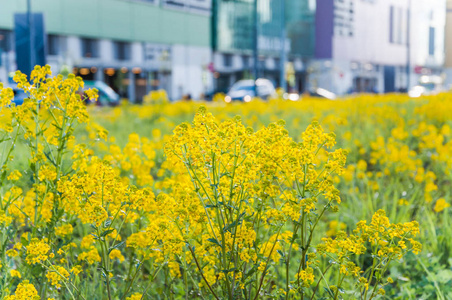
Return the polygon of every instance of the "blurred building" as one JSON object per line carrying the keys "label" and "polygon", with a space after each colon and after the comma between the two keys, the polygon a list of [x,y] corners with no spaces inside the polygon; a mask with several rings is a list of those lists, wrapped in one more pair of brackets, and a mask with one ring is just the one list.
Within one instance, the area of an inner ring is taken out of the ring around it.
{"label": "blurred building", "polygon": [[309,65],[309,79],[311,88],[323,88],[338,94],[343,94],[349,92],[384,92],[405,91],[416,84],[420,76],[428,74],[441,74],[444,61],[445,9],[446,0],[317,0],[316,19],[316,35],[315,58]]}
{"label": "blurred building", "polygon": [[[258,36],[258,76],[270,79],[275,85],[279,85],[280,76],[281,30],[284,23],[286,32],[286,40],[284,46],[287,58],[287,68],[291,74],[287,74],[289,87],[301,91],[305,89],[306,63],[314,53],[314,30],[315,0],[285,0],[285,12],[282,14],[281,0],[259,0],[257,6],[258,24],[257,28]],[[253,6],[255,0],[214,0],[212,16],[212,48],[214,52],[213,66],[216,91],[226,91],[236,80],[252,78],[254,65],[253,54],[254,29]]]}
{"label": "blurred building", "polygon": [[[47,61],[55,73],[73,71],[87,80],[100,80],[106,82],[122,95],[138,101],[149,90],[162,88],[168,91],[170,98],[178,99],[187,93],[196,98],[211,88],[212,80],[207,68],[212,59],[210,36],[211,0],[45,0],[32,0],[32,12],[43,12],[47,33]],[[8,73],[16,69],[15,62],[13,27],[13,17],[16,12],[26,12],[26,1],[0,0],[0,81],[6,82]]]}
{"label": "blurred building", "polygon": [[446,88],[451,89],[452,87],[452,0],[447,0],[446,17],[445,41],[445,56],[446,54],[445,62],[445,66],[446,80],[445,82]]}
{"label": "blurred building", "polygon": [[[123,96],[138,100],[152,89],[166,89],[173,100],[187,95],[198,99],[202,93],[225,91],[236,81],[253,77],[255,64],[260,77],[269,78],[277,87],[280,81],[281,53],[284,44],[286,88],[301,92],[323,88],[338,94],[350,92],[383,92],[404,91],[415,85],[421,76],[443,72],[445,39],[446,0],[284,0],[286,11],[282,11],[281,0],[257,0],[257,62],[253,58],[255,24],[254,19],[254,0],[32,0],[32,11],[45,14],[47,61],[55,72],[75,72],[86,80],[99,80],[107,83]],[[0,81],[7,82],[9,73],[16,69],[13,27],[14,12],[25,12],[26,1],[0,0]],[[452,22],[449,10],[446,39],[448,76],[452,84]],[[282,44],[281,32],[284,27],[286,39]]]}

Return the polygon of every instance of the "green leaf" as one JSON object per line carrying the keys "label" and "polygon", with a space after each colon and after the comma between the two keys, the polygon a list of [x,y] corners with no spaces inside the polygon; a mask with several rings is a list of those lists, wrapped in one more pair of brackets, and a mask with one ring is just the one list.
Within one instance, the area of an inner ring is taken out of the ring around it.
{"label": "green leaf", "polygon": [[330,289],[326,287],[324,287],[324,289],[333,299],[334,297],[334,295]]}
{"label": "green leaf", "polygon": [[232,268],[228,270],[222,270],[220,271],[226,274],[230,272],[236,271],[238,269],[236,268]]}
{"label": "green leaf", "polygon": [[104,223],[104,228],[106,228],[110,226],[112,222],[111,219],[107,219]]}
{"label": "green leaf", "polygon": [[230,224],[226,225],[223,229],[223,231],[231,231],[229,230],[241,224],[242,222],[242,220],[240,220],[245,214],[246,213],[242,213],[237,219]]}
{"label": "green leaf", "polygon": [[123,241],[117,244],[112,247],[109,248],[108,254],[110,254],[111,251],[115,249],[117,249],[126,243],[124,242],[126,241]]}
{"label": "green leaf", "polygon": [[213,238],[210,238],[206,240],[209,241],[221,247],[221,245],[217,240]]}
{"label": "green leaf", "polygon": [[115,230],[113,229],[110,229],[103,231],[100,237],[104,237],[109,234],[113,232]]}
{"label": "green leaf", "polygon": [[1,178],[0,182],[4,182],[6,178],[6,176],[7,174],[5,170],[3,170],[1,174]]}

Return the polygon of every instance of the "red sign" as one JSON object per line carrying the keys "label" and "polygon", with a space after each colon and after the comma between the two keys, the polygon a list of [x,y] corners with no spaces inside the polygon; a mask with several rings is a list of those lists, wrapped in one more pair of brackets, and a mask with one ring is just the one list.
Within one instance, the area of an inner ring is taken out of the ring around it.
{"label": "red sign", "polygon": [[423,67],[421,66],[415,66],[414,68],[414,72],[417,74],[421,74],[423,69]]}

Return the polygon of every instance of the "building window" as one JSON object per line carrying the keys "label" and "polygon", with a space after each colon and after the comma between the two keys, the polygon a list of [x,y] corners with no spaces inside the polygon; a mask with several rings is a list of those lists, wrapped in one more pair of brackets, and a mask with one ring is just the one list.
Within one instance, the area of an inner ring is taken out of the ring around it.
{"label": "building window", "polygon": [[130,43],[125,42],[121,41],[118,41],[114,42],[114,57],[115,59],[124,61],[125,60],[130,60],[131,54],[131,47]]}
{"label": "building window", "polygon": [[435,28],[433,27],[429,27],[429,55],[433,56],[435,51]]}
{"label": "building window", "polygon": [[61,53],[60,42],[60,36],[56,35],[48,35],[47,38],[47,47],[48,55],[58,55]]}
{"label": "building window", "polygon": [[259,68],[260,71],[268,69],[266,67],[266,62],[265,58],[259,58],[258,64]]}
{"label": "building window", "polygon": [[395,38],[394,37],[394,6],[390,6],[390,11],[389,20],[390,24],[389,35],[389,39],[390,43],[394,43]]}
{"label": "building window", "polygon": [[233,65],[233,56],[230,54],[224,54],[223,57],[223,65],[226,67],[232,67]]}
{"label": "building window", "polygon": [[171,6],[183,8],[185,7],[185,2],[187,1],[183,0],[164,0],[164,3],[169,6]]}
{"label": "building window", "polygon": [[397,44],[402,44],[405,42],[404,39],[403,32],[406,32],[406,20],[403,19],[408,15],[405,15],[404,17],[403,8],[397,8],[393,6],[390,6],[389,23],[389,39],[390,43]]}
{"label": "building window", "polygon": [[280,58],[275,58],[274,61],[274,68],[276,69],[280,69],[281,65],[281,61]]}
{"label": "building window", "polygon": [[8,30],[0,30],[0,49],[3,51],[7,52],[12,50],[12,32]]}
{"label": "building window", "polygon": [[88,58],[95,58],[99,57],[99,45],[98,40],[93,39],[89,38],[83,38],[81,39],[82,51],[82,56]]}
{"label": "building window", "polygon": [[183,9],[188,9],[196,11],[205,12],[211,12],[212,0],[163,0],[164,5],[168,7],[171,7]]}
{"label": "building window", "polygon": [[242,60],[243,68],[247,69],[248,68],[250,67],[250,57],[245,55],[246,56],[242,56]]}
{"label": "building window", "polygon": [[187,0],[187,5],[192,9],[205,11],[209,11],[211,10],[212,2],[211,0]]}
{"label": "building window", "polygon": [[352,1],[335,1],[334,18],[334,35],[339,36],[349,36],[353,35],[354,27],[354,14],[355,10]]}

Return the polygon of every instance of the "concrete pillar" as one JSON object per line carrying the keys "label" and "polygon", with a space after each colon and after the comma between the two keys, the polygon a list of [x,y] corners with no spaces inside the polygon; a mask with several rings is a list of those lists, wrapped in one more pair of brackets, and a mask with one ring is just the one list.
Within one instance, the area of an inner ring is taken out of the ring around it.
{"label": "concrete pillar", "polygon": [[130,103],[135,103],[136,99],[135,98],[135,77],[133,72],[129,71],[128,74],[129,83],[128,88],[128,98]]}
{"label": "concrete pillar", "polygon": [[104,82],[104,69],[100,67],[97,70],[97,71],[94,76],[94,78],[96,81],[100,81]]}

